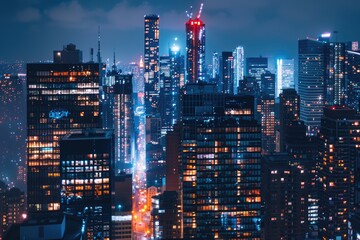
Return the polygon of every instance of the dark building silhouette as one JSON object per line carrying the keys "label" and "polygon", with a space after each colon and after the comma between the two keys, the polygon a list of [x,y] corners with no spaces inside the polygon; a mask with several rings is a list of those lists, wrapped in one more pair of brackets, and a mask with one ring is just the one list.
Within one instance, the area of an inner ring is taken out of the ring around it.
{"label": "dark building silhouette", "polygon": [[280,153],[263,157],[262,170],[262,198],[264,205],[264,239],[304,239],[308,230],[308,200],[310,180],[309,168],[303,162],[307,159],[296,159],[286,153]]}
{"label": "dark building silhouette", "polygon": [[287,134],[289,128],[293,123],[293,121],[297,121],[296,122],[300,121],[300,98],[295,89],[283,89],[282,92],[279,97],[280,101],[279,106],[279,131],[280,137],[279,148],[282,153],[285,149],[285,137]]}
{"label": "dark building silhouette", "polygon": [[[265,73],[268,69],[268,58],[259,56],[261,57],[254,57],[246,58],[246,71],[245,76],[248,76],[255,77],[256,80],[259,85],[260,88],[261,86],[261,75]],[[260,90],[263,91],[263,89]]]}
{"label": "dark building silhouette", "polygon": [[357,155],[360,138],[360,119],[355,110],[346,107],[334,106],[324,108],[324,115],[321,121],[319,151],[320,155],[319,157],[320,167],[319,171],[320,185],[320,199],[319,234],[321,238],[330,239],[338,238],[343,239],[348,239],[348,223],[350,214],[354,213],[354,189],[355,185],[354,181],[355,175],[354,168]]}
{"label": "dark building silhouette", "polygon": [[177,191],[164,191],[163,193],[153,197],[152,200],[152,222],[154,238],[157,239],[181,239],[181,219],[179,211],[179,196]]}
{"label": "dark building silhouette", "polygon": [[132,208],[133,203],[132,196],[132,174],[122,174],[114,177],[114,182],[112,208],[112,239],[123,239],[132,240],[132,212],[133,206]]}
{"label": "dark building silhouette", "polygon": [[82,51],[78,49],[76,49],[76,45],[71,43],[65,46],[64,46],[63,50],[59,51],[54,51],[53,54],[53,63],[56,64],[78,64],[82,63]]}

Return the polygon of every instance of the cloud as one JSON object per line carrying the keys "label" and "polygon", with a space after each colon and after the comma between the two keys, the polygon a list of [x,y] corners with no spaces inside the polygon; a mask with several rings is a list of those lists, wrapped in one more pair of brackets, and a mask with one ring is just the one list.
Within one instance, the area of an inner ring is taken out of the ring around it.
{"label": "cloud", "polygon": [[15,21],[26,23],[26,22],[30,22],[39,21],[41,18],[41,14],[39,10],[39,9],[34,8],[30,7],[25,9],[17,13],[15,19],[17,20]]}

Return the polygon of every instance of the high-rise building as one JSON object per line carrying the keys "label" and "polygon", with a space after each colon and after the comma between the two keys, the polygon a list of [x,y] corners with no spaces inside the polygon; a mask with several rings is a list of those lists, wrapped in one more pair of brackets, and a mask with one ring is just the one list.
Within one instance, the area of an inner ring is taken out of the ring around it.
{"label": "high-rise building", "polygon": [[113,130],[89,129],[84,130],[72,131],[64,137],[60,142],[61,180],[61,210],[66,213],[81,217],[83,218],[85,222],[87,239],[110,239],[111,235],[112,192],[113,176],[114,146]]}
{"label": "high-rise building", "polygon": [[299,69],[298,73],[300,104],[300,112],[301,119],[305,124],[307,128],[307,135],[315,135],[317,134],[323,112],[325,98],[326,64],[326,42],[310,39],[305,39],[303,40],[299,40],[298,45],[298,59],[299,63],[298,65]]}
{"label": "high-rise building", "polygon": [[144,67],[145,89],[145,107],[146,115],[148,116],[159,115],[159,91],[160,93],[159,84],[159,20],[160,20],[158,15],[145,15],[144,20],[145,25],[144,48]]}
{"label": "high-rise building", "polygon": [[350,107],[359,111],[360,88],[360,51],[358,50],[351,50],[347,51],[346,52],[346,73],[347,91],[347,95],[346,104]]}
{"label": "high-rise building", "polygon": [[341,106],[331,106],[324,108],[324,115],[321,121],[321,125],[319,137],[320,139],[319,160],[320,166],[319,170],[320,188],[320,199],[319,204],[320,208],[319,225],[319,237],[323,239],[348,239],[348,223],[350,215],[354,212],[354,189],[355,185],[354,181],[355,175],[354,169],[358,156],[357,157],[360,140],[360,118],[353,109]]}
{"label": "high-rise building", "polygon": [[219,77],[220,73],[220,58],[218,53],[216,52],[214,52],[212,58],[212,78],[216,79],[217,78]]}
{"label": "high-rise building", "polygon": [[263,57],[259,56],[261,57],[254,57],[246,58],[246,76],[250,76],[255,77],[257,82],[258,82],[259,86],[261,85],[261,75],[267,71],[268,69],[268,58]]}
{"label": "high-rise building", "polygon": [[345,76],[345,68],[346,64],[345,53],[345,43],[340,43],[338,42],[334,43],[332,42],[328,44],[327,57],[327,62],[328,70],[327,68],[326,89],[326,100],[325,105],[341,105],[345,104],[346,91]]}
{"label": "high-rise building", "polygon": [[244,70],[245,72],[244,65],[245,61],[244,52],[244,47],[242,46],[237,46],[233,52],[234,62],[233,61],[234,67],[234,88],[233,93],[238,93],[239,81],[242,81],[244,78]]}
{"label": "high-rise building", "polygon": [[181,55],[179,46],[175,44],[169,49],[169,56],[161,56],[160,59],[160,106],[162,131],[161,135],[164,136],[167,131],[171,130],[174,124],[178,121],[179,117],[179,98],[180,88],[184,82],[184,56]]}
{"label": "high-rise building", "polygon": [[261,94],[260,98],[258,100],[257,107],[259,112],[258,116],[260,116],[258,120],[261,124],[262,153],[267,154],[271,153],[275,151],[275,97],[268,94]]}
{"label": "high-rise building", "polygon": [[265,71],[261,76],[261,85],[260,83],[261,94],[266,94],[274,98],[275,98],[275,74],[272,73],[268,71]]}
{"label": "high-rise building", "polygon": [[181,164],[180,175],[182,187],[183,239],[240,239],[245,238],[260,239],[260,226],[261,210],[260,183],[261,133],[260,126],[254,118],[254,101],[252,96],[240,96],[217,93],[215,84],[188,84],[182,96],[181,137]]}
{"label": "high-rise building", "polygon": [[262,198],[264,205],[264,234],[263,239],[267,240],[278,239],[305,239],[308,231],[308,200],[310,180],[309,170],[304,163],[305,159],[296,159],[286,153],[280,153],[263,157],[262,163]]}
{"label": "high-rise building", "polygon": [[112,239],[132,240],[132,212],[133,206],[132,208],[133,203],[132,198],[132,175],[130,174],[119,175],[115,177],[114,181],[112,209],[113,210],[112,215]]}
{"label": "high-rise building", "polygon": [[190,18],[186,23],[186,45],[187,49],[186,64],[186,83],[195,83],[200,80],[203,81],[205,80],[205,25],[203,21],[198,17],[196,18]]}
{"label": "high-rise building", "polygon": [[92,63],[82,64],[27,64],[27,121],[28,131],[27,135],[28,139],[27,145],[28,175],[27,183],[28,199],[28,210],[31,218],[32,214],[52,212],[60,210],[60,153],[59,140],[72,129],[80,129],[97,127],[101,128],[101,117],[99,111],[99,65]]}
{"label": "high-rise building", "polygon": [[155,239],[181,239],[181,220],[180,215],[178,210],[179,206],[179,196],[177,191],[164,191],[163,193],[153,197],[152,200],[152,218],[153,234]]}
{"label": "high-rise building", "polygon": [[280,152],[284,152],[285,150],[285,137],[287,134],[289,128],[293,123],[293,121],[297,121],[296,122],[300,121],[300,98],[295,89],[283,89],[282,93],[280,93],[279,114],[279,132],[280,136],[279,143],[279,148]]}
{"label": "high-rise building", "polygon": [[295,88],[294,75],[294,59],[277,59],[277,74],[276,89],[276,94],[275,92],[276,99],[280,95],[283,89]]}
{"label": "high-rise building", "polygon": [[221,75],[221,79],[222,91],[220,92],[234,94],[233,89],[234,91],[234,58],[232,54],[234,54],[231,52],[222,52],[220,69]]}
{"label": "high-rise building", "polygon": [[115,83],[113,87],[114,101],[113,116],[114,126],[113,126],[115,137],[115,173],[118,174],[121,172],[125,172],[129,173],[132,171],[132,167],[135,136],[134,127],[135,129],[134,122],[133,95],[132,86],[132,75],[121,74],[114,72],[115,76]]}

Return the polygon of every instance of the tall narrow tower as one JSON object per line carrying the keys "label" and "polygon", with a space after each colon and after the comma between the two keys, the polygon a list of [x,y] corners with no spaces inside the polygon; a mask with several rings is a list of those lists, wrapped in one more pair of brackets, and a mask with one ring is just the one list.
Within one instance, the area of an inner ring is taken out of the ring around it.
{"label": "tall narrow tower", "polygon": [[159,97],[159,67],[159,15],[146,15],[144,18],[145,27],[144,31],[144,66],[145,88],[145,104],[146,112],[147,116],[153,115],[157,115],[158,111]]}
{"label": "tall narrow tower", "polygon": [[202,4],[200,10],[196,18],[192,18],[192,14],[188,14],[189,19],[186,23],[186,35],[187,57],[186,63],[187,77],[187,82],[191,83],[195,83],[199,80],[205,80],[205,23],[200,19],[202,7]]}

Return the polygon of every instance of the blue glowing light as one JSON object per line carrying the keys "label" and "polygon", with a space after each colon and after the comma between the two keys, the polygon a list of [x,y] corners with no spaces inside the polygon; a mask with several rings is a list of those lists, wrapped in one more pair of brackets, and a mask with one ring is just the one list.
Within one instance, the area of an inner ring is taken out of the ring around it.
{"label": "blue glowing light", "polygon": [[70,116],[69,115],[69,111],[65,110],[54,109],[49,112],[49,118],[59,120],[57,119],[62,119],[62,118]]}

